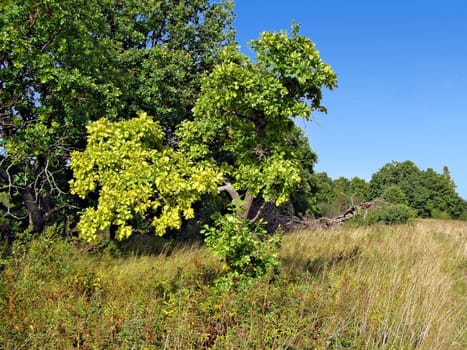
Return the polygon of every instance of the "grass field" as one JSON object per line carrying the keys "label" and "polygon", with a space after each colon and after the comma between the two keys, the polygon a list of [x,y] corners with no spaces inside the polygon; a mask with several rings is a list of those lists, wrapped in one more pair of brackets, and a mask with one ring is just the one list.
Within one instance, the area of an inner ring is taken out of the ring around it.
{"label": "grass field", "polygon": [[51,235],[16,243],[11,255],[3,259],[0,283],[0,349],[240,349],[467,349],[467,222],[423,220],[409,225],[346,228],[329,231],[305,231],[289,233],[284,236],[281,251],[282,270],[279,277],[267,276],[235,290],[224,290],[214,286],[213,281],[222,274],[222,264],[199,244],[182,245],[150,253],[121,255],[106,251],[94,252],[85,245],[55,238]]}

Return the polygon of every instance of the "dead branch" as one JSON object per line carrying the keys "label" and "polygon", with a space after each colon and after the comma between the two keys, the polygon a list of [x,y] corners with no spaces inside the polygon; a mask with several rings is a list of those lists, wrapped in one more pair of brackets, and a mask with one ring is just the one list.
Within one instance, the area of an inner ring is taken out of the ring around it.
{"label": "dead branch", "polygon": [[308,218],[302,218],[291,216],[280,216],[277,218],[280,222],[280,226],[286,230],[305,229],[329,229],[335,227],[342,226],[344,222],[349,220],[359,213],[364,212],[370,208],[379,205],[379,200],[374,201],[366,202],[356,205],[354,205],[347,209],[344,213],[332,218],[323,217],[318,219]]}

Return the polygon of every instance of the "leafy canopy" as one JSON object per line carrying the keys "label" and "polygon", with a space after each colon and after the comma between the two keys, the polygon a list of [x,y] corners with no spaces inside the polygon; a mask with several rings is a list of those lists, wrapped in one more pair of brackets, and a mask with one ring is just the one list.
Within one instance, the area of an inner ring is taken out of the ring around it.
{"label": "leafy canopy", "polygon": [[86,141],[86,125],[104,116],[111,121],[133,118],[142,109],[159,120],[168,139],[180,121],[191,117],[191,111],[200,89],[201,77],[209,72],[217,61],[219,50],[233,40],[232,19],[232,3],[228,1],[193,0],[189,1],[101,0],[92,1],[78,0],[13,0],[0,3],[0,26],[0,188],[6,188],[11,204],[6,213],[13,218],[40,231],[52,215],[78,205],[69,194],[68,182],[72,176],[68,164],[71,151],[84,148]]}
{"label": "leafy canopy", "polygon": [[256,62],[252,62],[235,47],[227,47],[219,54],[220,63],[214,67],[212,73],[203,79],[200,94],[193,109],[193,121],[183,121],[177,131],[178,143],[176,148],[165,141],[161,125],[142,113],[137,119],[123,122],[113,122],[103,118],[89,126],[86,150],[72,153],[71,167],[75,178],[71,183],[72,192],[84,197],[93,192],[98,192],[98,205],[84,210],[79,226],[82,236],[87,239],[94,239],[97,233],[118,227],[116,237],[121,239],[129,236],[140,221],[151,217],[157,234],[163,234],[167,229],[180,227],[182,218],[193,218],[193,204],[205,192],[216,193],[222,181],[232,200],[238,206],[244,203],[241,218],[246,220],[254,197],[278,205],[285,202],[300,182],[301,167],[300,160],[307,158],[307,166],[315,159],[300,145],[305,141],[297,141],[298,132],[292,118],[299,116],[309,119],[313,110],[325,110],[321,105],[321,87],[333,88],[336,84],[336,77],[329,66],[321,61],[313,43],[298,34],[298,26],[294,26],[292,36],[285,33],[263,33],[262,38],[250,44],[258,53]]}
{"label": "leafy canopy", "polygon": [[82,237],[89,241],[96,240],[98,232],[106,232],[115,226],[117,239],[129,238],[137,222],[151,217],[156,234],[163,235],[167,229],[179,228],[183,218],[194,218],[193,204],[206,192],[217,192],[217,186],[221,179],[219,174],[206,162],[193,162],[181,153],[168,146],[163,144],[164,134],[161,125],[143,112],[138,117],[128,121],[112,122],[104,118],[91,124],[88,128],[87,148],[82,152],[73,152],[71,160],[71,167],[74,173],[74,179],[70,183],[72,192],[84,198],[91,193],[97,191],[99,196],[97,208],[91,207],[84,210],[78,228]]}
{"label": "leafy canopy", "polygon": [[372,177],[369,184],[369,194],[370,198],[375,198],[384,194],[387,188],[395,185],[399,187],[408,202],[409,206],[417,211],[418,215],[424,217],[433,217],[434,214],[441,213],[453,218],[457,218],[461,216],[463,211],[463,200],[456,192],[454,183],[446,166],[442,174],[436,173],[433,169],[421,170],[411,161],[397,162],[393,161],[385,165],[377,172]]}
{"label": "leafy canopy", "polygon": [[254,40],[250,44],[257,54],[254,62],[239,52],[237,47],[227,47],[220,54],[221,63],[214,68],[212,73],[202,81],[201,93],[193,110],[195,120],[183,122],[178,132],[181,141],[180,145],[195,159],[213,158],[223,171],[226,182],[232,184],[237,193],[246,193],[245,200],[261,197],[266,201],[273,201],[278,205],[285,202],[300,182],[300,161],[303,155],[296,148],[296,127],[293,121],[295,117],[311,118],[311,112],[315,110],[326,111],[321,104],[322,88],[335,88],[337,79],[330,66],[322,61],[312,41],[298,34],[299,27],[294,25],[291,37],[286,31],[275,33],[263,33],[259,40]]}

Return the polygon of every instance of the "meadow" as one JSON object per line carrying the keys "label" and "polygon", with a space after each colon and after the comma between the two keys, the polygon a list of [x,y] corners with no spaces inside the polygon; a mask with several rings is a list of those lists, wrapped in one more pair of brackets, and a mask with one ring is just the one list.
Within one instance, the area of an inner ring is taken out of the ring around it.
{"label": "meadow", "polygon": [[305,230],[284,234],[280,253],[281,271],[279,275],[267,275],[229,290],[215,285],[214,281],[225,273],[222,262],[215,258],[200,242],[176,244],[140,237],[124,249],[110,246],[95,248],[72,239],[64,240],[50,232],[32,239],[26,237],[15,242],[12,247],[4,246],[0,282],[0,345],[5,349],[290,349],[467,349],[467,221],[418,220],[406,225],[394,226],[346,227],[333,230]]}

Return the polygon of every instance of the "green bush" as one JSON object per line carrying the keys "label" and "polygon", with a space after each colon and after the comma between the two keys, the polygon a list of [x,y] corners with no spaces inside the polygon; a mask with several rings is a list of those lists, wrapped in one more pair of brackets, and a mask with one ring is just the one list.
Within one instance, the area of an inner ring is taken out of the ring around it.
{"label": "green bush", "polygon": [[356,215],[350,220],[345,224],[348,226],[353,227],[366,226],[381,223],[389,225],[396,224],[403,224],[408,222],[412,218],[416,217],[416,213],[415,210],[406,205],[402,204],[387,204],[387,203],[381,207],[374,208],[370,209],[366,212],[361,212]]}
{"label": "green bush", "polygon": [[279,234],[273,235],[269,235],[265,228],[265,221],[259,221],[255,223],[251,223],[249,219],[242,219],[230,214],[223,216],[217,216],[215,227],[206,227],[203,232],[205,236],[206,243],[213,253],[225,261],[225,269],[228,270],[228,278],[233,279],[248,277],[259,277],[264,275],[269,271],[273,271],[278,274],[279,269],[278,250],[280,245],[281,239]]}
{"label": "green bush", "polygon": [[394,204],[381,208],[375,209],[368,214],[367,219],[368,224],[373,224],[379,222],[386,224],[400,224],[407,223],[409,219],[415,216],[414,212],[411,208],[406,205],[402,204]]}
{"label": "green bush", "polygon": [[447,212],[443,210],[437,209],[436,208],[431,210],[431,218],[435,219],[448,220],[452,219],[451,215]]}

